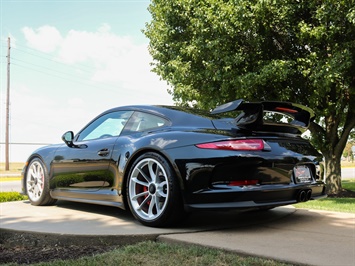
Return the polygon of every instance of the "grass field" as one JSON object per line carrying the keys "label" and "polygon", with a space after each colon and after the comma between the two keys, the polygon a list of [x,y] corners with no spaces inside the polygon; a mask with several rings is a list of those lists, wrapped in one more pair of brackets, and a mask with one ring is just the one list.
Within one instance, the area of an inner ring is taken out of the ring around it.
{"label": "grass field", "polygon": [[2,162],[0,164],[0,182],[5,181],[12,181],[19,180],[21,177],[21,172],[23,168],[25,163],[21,162],[11,163],[9,165],[9,171],[5,171],[5,164],[6,163]]}
{"label": "grass field", "polygon": [[294,207],[302,209],[313,209],[317,210],[334,211],[338,212],[355,213],[355,198],[324,198],[326,199],[315,200],[307,201],[309,202],[295,204]]}
{"label": "grass field", "polygon": [[9,171],[5,171],[5,164],[4,162],[0,162],[0,174],[4,174],[8,173],[12,174],[13,173],[19,173],[21,172],[23,168],[25,163],[23,162],[18,162],[10,163],[9,166]]}
{"label": "grass field", "polygon": [[341,166],[342,164],[342,168],[355,168],[355,160],[354,162],[342,161]]}
{"label": "grass field", "polygon": [[[326,199],[314,200],[303,203],[299,203],[294,205],[296,208],[313,209],[321,210],[334,211],[340,212],[355,213],[355,198],[324,198]],[[355,191],[355,179],[347,179],[349,180],[344,180],[342,181],[342,185],[343,189],[345,189]]]}

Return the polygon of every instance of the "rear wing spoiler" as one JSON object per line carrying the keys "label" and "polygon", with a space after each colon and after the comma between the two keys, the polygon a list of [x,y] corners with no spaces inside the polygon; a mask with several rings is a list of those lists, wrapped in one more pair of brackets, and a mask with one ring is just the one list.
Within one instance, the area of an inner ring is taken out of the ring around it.
{"label": "rear wing spoiler", "polygon": [[[314,121],[315,115],[313,110],[305,106],[287,102],[268,101],[258,102],[247,102],[241,99],[224,104],[215,108],[210,114],[217,114],[235,111],[243,111],[235,118],[235,122],[238,127],[253,130],[267,130],[268,127],[272,126],[274,131],[276,126],[278,127],[277,131],[293,133],[302,133],[308,129],[310,122]],[[278,122],[272,122],[264,121],[264,112],[268,112],[279,113],[292,118],[292,121],[286,123],[282,121]]]}

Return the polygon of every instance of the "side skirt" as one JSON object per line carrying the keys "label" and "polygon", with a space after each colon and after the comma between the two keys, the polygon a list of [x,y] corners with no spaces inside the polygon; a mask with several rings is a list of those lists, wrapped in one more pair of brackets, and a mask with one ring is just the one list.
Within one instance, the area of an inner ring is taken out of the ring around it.
{"label": "side skirt", "polygon": [[118,195],[114,190],[100,190],[100,192],[96,191],[95,193],[85,192],[87,191],[74,190],[58,189],[50,190],[50,194],[52,198],[60,200],[70,201],[84,203],[94,204],[101,205],[118,207],[122,209],[126,209],[122,200],[122,196]]}

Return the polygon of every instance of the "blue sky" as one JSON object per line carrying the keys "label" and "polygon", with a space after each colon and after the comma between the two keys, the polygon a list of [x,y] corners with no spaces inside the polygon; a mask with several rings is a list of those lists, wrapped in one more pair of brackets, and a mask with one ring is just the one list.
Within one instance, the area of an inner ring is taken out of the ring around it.
{"label": "blue sky", "polygon": [[[173,104],[172,97],[167,93],[168,85],[152,72],[150,64],[152,60],[147,49],[149,41],[141,31],[150,20],[150,15],[147,9],[151,1],[18,1],[0,0],[1,57],[0,61],[1,115],[0,143],[5,141],[5,125],[7,53],[7,38],[11,37],[11,77],[10,81],[11,95],[10,142],[19,143],[60,143],[62,134],[68,130],[78,131],[95,116],[107,109],[117,106],[133,104]],[[10,145],[10,161],[24,161],[33,149],[39,147],[31,145]],[[1,145],[0,161],[5,161],[4,145]]]}

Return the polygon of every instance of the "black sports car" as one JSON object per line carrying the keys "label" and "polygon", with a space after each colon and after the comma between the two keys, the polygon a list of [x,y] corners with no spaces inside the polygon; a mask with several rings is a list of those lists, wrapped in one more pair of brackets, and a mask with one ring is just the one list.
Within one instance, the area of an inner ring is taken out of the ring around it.
{"label": "black sports car", "polygon": [[314,115],[313,111],[304,106],[286,102],[246,102],[242,100],[237,100],[218,107],[211,112],[173,106],[130,106],[114,108],[103,113],[94,119],[75,136],[71,131],[65,133],[62,138],[65,143],[40,148],[31,155],[26,163],[23,173],[23,193],[28,195],[30,202],[34,205],[46,205],[53,204],[58,200],[65,200],[129,208],[137,220],[148,226],[165,226],[179,221],[184,212],[205,209],[223,210],[239,208],[254,208],[265,209],[325,197],[325,191],[320,164],[322,157],[301,135],[307,128]]}

